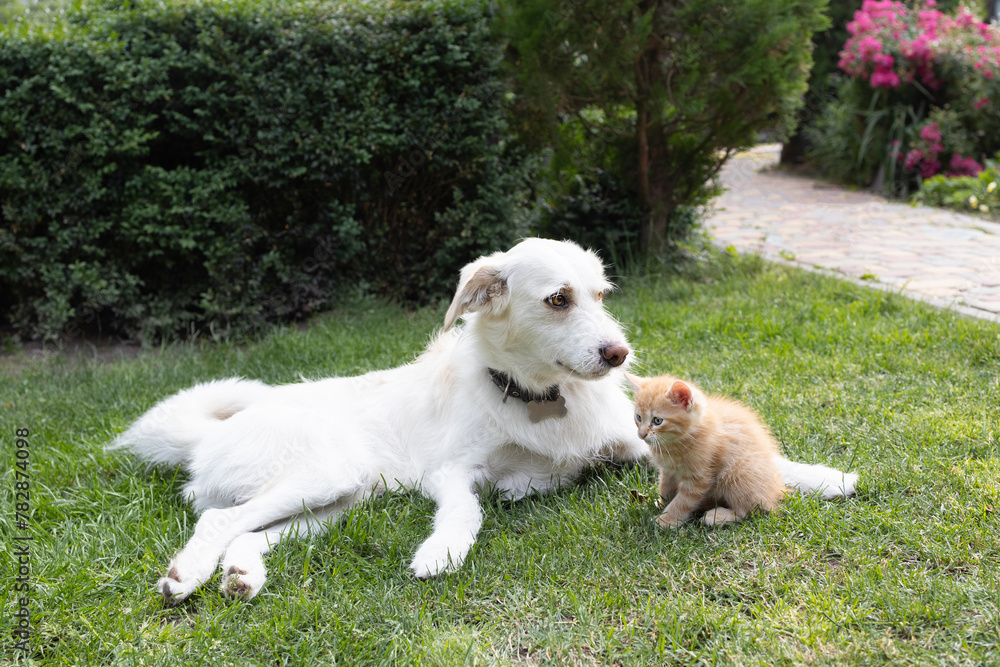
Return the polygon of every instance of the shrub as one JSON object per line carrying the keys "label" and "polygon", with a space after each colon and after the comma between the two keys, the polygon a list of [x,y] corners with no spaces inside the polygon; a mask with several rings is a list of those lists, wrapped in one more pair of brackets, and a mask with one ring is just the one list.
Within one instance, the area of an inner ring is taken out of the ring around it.
{"label": "shrub", "polygon": [[[816,123],[818,118],[833,96],[841,71],[839,67],[840,54],[849,36],[848,25],[862,5],[863,0],[839,0],[829,4],[826,11],[831,26],[813,36],[813,66],[810,72],[808,89],[803,107],[799,113],[799,124],[793,137],[786,141],[782,149],[781,161],[787,164],[803,162],[810,148],[808,128]],[[960,0],[937,0],[936,8],[944,12],[952,12],[958,8]]]}
{"label": "shrub", "polygon": [[597,251],[605,261],[621,265],[631,256],[638,253],[640,248],[639,235],[642,213],[634,199],[621,195],[628,190],[614,175],[600,169],[595,169],[589,172],[572,175],[572,181],[555,201],[557,205],[543,201],[540,219],[536,226],[539,235],[552,238],[569,239]]}
{"label": "shrub", "polygon": [[518,185],[518,160],[508,152],[499,45],[490,32],[486,3],[446,1],[332,4],[320,2],[138,2],[75,11],[44,24],[19,22],[5,29],[0,45],[0,304],[9,321],[26,335],[51,337],[83,325],[142,339],[194,331],[245,335],[268,322],[301,317],[329,305],[339,291],[359,284],[403,300],[425,301],[449,289],[459,267],[473,256],[511,243],[523,230],[512,217],[510,200]]}
{"label": "shrub", "polygon": [[995,159],[987,161],[986,166],[975,175],[953,176],[937,175],[922,181],[920,189],[913,197],[913,202],[953,208],[962,212],[983,214],[1000,219],[1000,153]]}
{"label": "shrub", "polygon": [[[880,173],[887,187],[898,192],[910,189],[917,178],[928,178],[941,172],[956,175],[978,173],[983,159],[1000,148],[1000,28],[977,21],[966,8],[960,8],[953,17],[936,10],[931,0],[921,9],[890,0],[866,0],[848,27],[850,35],[840,56],[840,66],[848,77],[839,89],[840,99],[828,108],[814,130],[812,139],[820,165],[834,165],[834,176],[847,176],[859,184],[881,183]],[[855,170],[849,174],[840,166],[852,162]]]}

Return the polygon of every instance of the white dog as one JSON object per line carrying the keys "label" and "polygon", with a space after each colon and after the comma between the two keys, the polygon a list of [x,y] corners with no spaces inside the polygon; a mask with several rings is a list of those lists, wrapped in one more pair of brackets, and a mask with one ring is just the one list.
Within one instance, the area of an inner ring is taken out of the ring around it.
{"label": "white dog", "polygon": [[[587,465],[602,459],[635,460],[649,453],[633,425],[632,404],[620,385],[630,350],[619,325],[604,309],[601,298],[610,287],[597,256],[572,243],[528,238],[510,250],[478,259],[465,267],[441,332],[418,359],[402,367],[362,375],[272,387],[258,382],[235,379],[206,383],[181,392],[155,406],[120,436],[114,447],[128,447],[150,462],[183,466],[191,478],[184,491],[201,515],[189,542],[173,560],[157,587],[169,603],[184,600],[222,564],[222,591],[235,597],[252,598],[266,582],[262,556],[282,538],[320,531],[337,514],[366,497],[387,490],[416,488],[437,502],[433,533],[418,549],[409,567],[422,579],[459,567],[473,544],[482,521],[477,493],[490,488],[511,499],[551,490],[576,477]],[[853,480],[832,469],[783,461],[788,482],[805,490],[826,490],[827,497],[853,491]]]}

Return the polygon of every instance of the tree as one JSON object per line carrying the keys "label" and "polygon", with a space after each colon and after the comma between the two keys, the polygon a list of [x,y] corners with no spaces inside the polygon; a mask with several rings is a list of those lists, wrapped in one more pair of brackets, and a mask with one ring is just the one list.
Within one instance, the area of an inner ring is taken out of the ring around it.
{"label": "tree", "polygon": [[792,130],[811,66],[811,35],[827,25],[823,13],[827,0],[541,0],[509,0],[501,8],[499,25],[509,39],[508,55],[518,83],[518,108],[528,126],[536,122],[549,129],[548,140],[560,151],[558,128],[574,121],[589,129],[589,136],[614,148],[615,169],[626,182],[633,182],[643,213],[641,236],[645,249],[658,250],[671,241],[667,222],[676,207],[706,199],[708,183],[735,151],[754,145],[760,132],[771,131],[778,140]]}

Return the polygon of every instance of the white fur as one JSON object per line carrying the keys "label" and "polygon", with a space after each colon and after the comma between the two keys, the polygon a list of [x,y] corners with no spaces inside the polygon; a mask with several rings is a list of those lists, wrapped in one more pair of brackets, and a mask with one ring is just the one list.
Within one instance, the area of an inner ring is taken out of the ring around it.
{"label": "white fur", "polygon": [[825,499],[854,495],[856,484],[859,478],[857,473],[846,473],[821,464],[805,464],[792,461],[780,456],[776,456],[775,461],[786,485],[803,492],[815,492]]}
{"label": "white fur", "polygon": [[[459,567],[475,541],[482,519],[477,494],[490,488],[510,499],[551,490],[576,477],[587,465],[602,459],[639,459],[649,452],[634,430],[631,402],[622,389],[622,371],[603,360],[602,347],[628,345],[619,325],[604,309],[599,296],[610,288],[597,255],[571,243],[528,238],[510,250],[478,259],[464,268],[442,332],[412,364],[352,377],[273,386],[237,378],[200,384],[166,399],[138,419],[112,447],[127,447],[148,461],[182,466],[190,476],[184,492],[201,514],[190,541],[172,561],[157,587],[168,602],[183,600],[222,566],[222,591],[251,599],[267,578],[262,556],[281,539],[319,532],[342,511],[371,494],[393,489],[418,489],[437,503],[433,532],[418,549],[409,567],[421,579]],[[532,423],[523,401],[504,397],[487,373],[490,367],[507,373],[528,389],[539,393],[558,383],[569,414]],[[545,301],[558,291],[572,304],[559,310]],[[831,486],[824,471],[799,485]],[[452,327],[461,317],[464,327]]]}
{"label": "white fur", "polygon": [[[601,347],[627,344],[618,323],[603,309],[599,296],[610,288],[598,257],[570,243],[528,238],[509,251],[482,258],[465,267],[444,329],[415,362],[398,368],[349,377],[271,387],[252,381],[233,379],[197,385],[163,401],[141,417],[115,443],[152,462],[182,465],[190,477],[184,491],[201,515],[190,541],[171,563],[158,588],[170,602],[186,598],[222,564],[224,592],[251,598],[265,582],[262,554],[285,536],[323,531],[323,523],[366,496],[388,489],[417,488],[438,502],[433,532],[417,551],[410,566],[418,577],[429,577],[461,565],[482,523],[477,493],[490,487],[512,500],[533,492],[546,492],[576,477],[589,464],[605,458],[638,459],[648,452],[631,423],[631,403],[621,389],[621,371],[602,360]],[[558,383],[569,414],[531,424],[524,402],[503,396],[486,371],[491,367],[507,373],[536,393]],[[554,308],[544,300],[560,290],[573,304],[564,310]],[[466,321],[462,328],[451,327],[460,317]]]}

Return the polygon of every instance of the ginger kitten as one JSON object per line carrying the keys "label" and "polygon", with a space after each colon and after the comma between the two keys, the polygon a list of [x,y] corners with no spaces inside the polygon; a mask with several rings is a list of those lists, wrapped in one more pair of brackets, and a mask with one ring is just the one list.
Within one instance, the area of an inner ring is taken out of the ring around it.
{"label": "ginger kitten", "polygon": [[677,528],[694,513],[708,510],[704,518],[705,525],[716,525],[741,519],[753,510],[769,511],[775,508],[785,495],[785,486],[775,460],[780,452],[768,429],[754,412],[740,403],[721,397],[706,395],[693,384],[668,376],[641,378],[626,374],[626,378],[635,392],[637,434],[651,446],[651,459],[660,471],[659,492],[663,503],[670,502],[656,520],[662,528]]}

